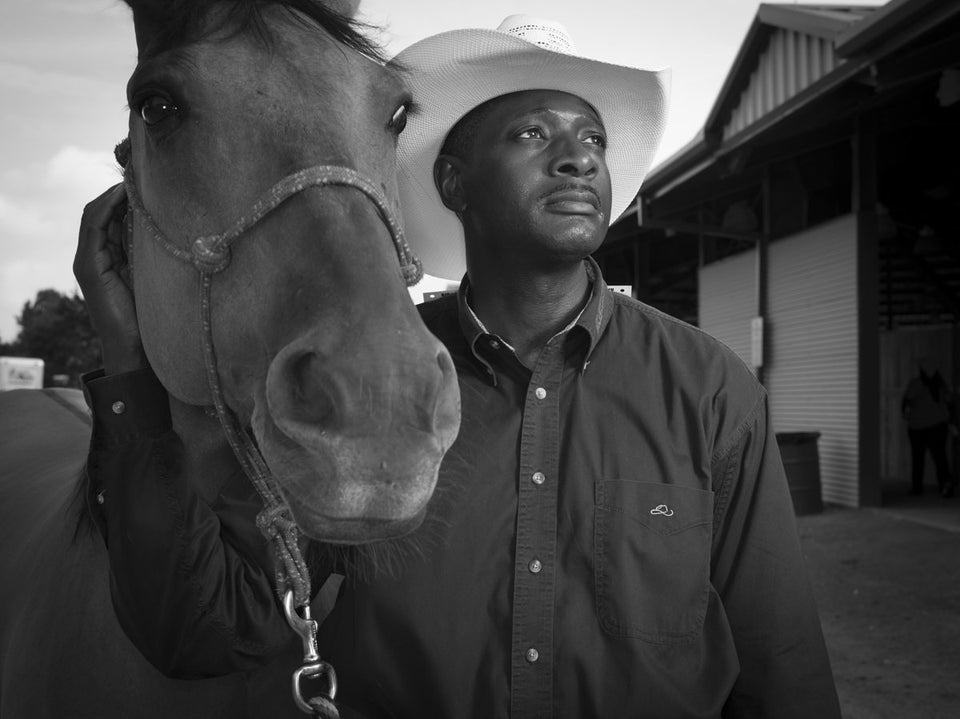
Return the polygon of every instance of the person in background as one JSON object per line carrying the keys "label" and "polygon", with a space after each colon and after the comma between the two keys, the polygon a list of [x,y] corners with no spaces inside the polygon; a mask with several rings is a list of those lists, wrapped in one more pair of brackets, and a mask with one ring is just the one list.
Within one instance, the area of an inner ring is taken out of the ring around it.
{"label": "person in background", "polygon": [[[408,74],[415,105],[398,146],[401,200],[407,236],[432,275],[464,276],[457,293],[421,306],[421,315],[455,360],[463,405],[460,436],[443,463],[432,515],[415,537],[422,558],[406,560],[399,572],[347,573],[335,606],[319,630],[320,653],[337,668],[342,702],[368,717],[588,717],[834,719],[841,715],[820,625],[803,564],[788,487],[769,419],[766,392],[742,361],[719,342],[689,325],[607,288],[592,254],[601,244],[611,221],[629,208],[650,166],[666,120],[666,73],[612,65],[578,56],[566,28],[538,18],[511,16],[497,29],[465,29],[432,36],[403,51],[395,60]],[[257,554],[218,551],[236,535],[203,531],[223,508],[194,502],[174,548],[161,534],[162,518],[147,530],[125,525],[118,531],[140,547],[137,564],[113,568],[113,593],[146,656],[174,676],[238,672],[275,657],[275,641],[252,653],[241,632],[209,631],[209,625],[244,627],[248,637],[270,622],[268,571],[241,571]],[[139,409],[152,419],[144,432],[92,448],[92,493],[125,482],[128,496],[149,499],[158,475],[189,492],[165,455],[175,451],[158,392]],[[192,578],[221,590],[202,610],[176,599],[187,592],[168,577],[162,597],[148,595],[138,578],[162,562],[192,566],[194,556],[237,558],[204,564],[206,575]],[[151,382],[137,348],[120,341],[123,371],[89,383],[89,392],[104,397]],[[112,310],[130,299],[93,273],[81,282],[125,338],[135,320]],[[87,209],[84,253],[100,253],[111,241],[105,199]],[[106,523],[123,521],[124,509],[90,502]],[[170,634],[197,638],[186,648],[163,641]],[[173,626],[137,619],[138,605],[144,617],[165,617]]]}
{"label": "person in background", "polygon": [[921,357],[918,362],[918,374],[911,379],[904,393],[901,408],[907,424],[911,450],[911,494],[918,495],[923,494],[923,483],[925,456],[928,451],[934,462],[939,492],[944,499],[952,497],[955,490],[955,482],[950,472],[946,451],[948,433],[957,434],[957,430],[951,393],[947,385],[928,357]]}

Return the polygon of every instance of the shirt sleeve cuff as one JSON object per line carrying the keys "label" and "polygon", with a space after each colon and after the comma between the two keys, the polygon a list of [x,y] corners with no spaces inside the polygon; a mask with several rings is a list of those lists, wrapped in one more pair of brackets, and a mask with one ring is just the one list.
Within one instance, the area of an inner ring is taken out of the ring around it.
{"label": "shirt sleeve cuff", "polygon": [[84,395],[91,410],[94,422],[94,433],[103,443],[116,444],[143,437],[160,435],[172,428],[167,392],[151,369],[145,368],[129,372],[105,376],[100,370],[83,376]]}

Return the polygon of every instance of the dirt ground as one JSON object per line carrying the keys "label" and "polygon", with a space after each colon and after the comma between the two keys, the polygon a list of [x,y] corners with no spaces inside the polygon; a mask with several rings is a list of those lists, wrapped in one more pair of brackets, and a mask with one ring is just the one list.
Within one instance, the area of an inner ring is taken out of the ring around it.
{"label": "dirt ground", "polygon": [[[920,523],[891,507],[855,510],[828,508],[821,514],[798,517],[798,524],[810,579],[815,593],[845,719],[957,719],[960,715],[960,499],[920,498],[931,505],[930,517],[947,517],[947,522]],[[912,515],[923,520],[922,508]]]}

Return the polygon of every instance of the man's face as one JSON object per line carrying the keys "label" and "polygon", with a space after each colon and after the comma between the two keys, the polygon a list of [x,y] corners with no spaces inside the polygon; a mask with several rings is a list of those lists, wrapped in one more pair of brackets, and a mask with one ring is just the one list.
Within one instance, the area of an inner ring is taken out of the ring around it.
{"label": "man's face", "polygon": [[465,206],[461,213],[468,235],[468,255],[477,250],[527,267],[581,259],[598,248],[608,228],[611,202],[610,178],[605,159],[606,134],[599,116],[588,103],[576,96],[558,91],[538,90],[514,93],[497,98],[486,108],[467,155],[459,165],[462,196]]}

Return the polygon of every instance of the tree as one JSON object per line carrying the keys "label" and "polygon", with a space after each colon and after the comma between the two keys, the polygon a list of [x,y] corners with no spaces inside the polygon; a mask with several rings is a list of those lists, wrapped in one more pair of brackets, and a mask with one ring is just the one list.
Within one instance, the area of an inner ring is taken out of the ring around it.
{"label": "tree", "polygon": [[21,328],[18,337],[11,343],[0,343],[0,354],[15,356],[37,357],[44,360],[44,386],[53,385],[53,375],[68,375],[67,386],[79,387],[79,374],[95,369],[101,365],[101,346],[93,330],[84,300],[75,292],[71,295],[64,295],[53,289],[39,290],[34,303],[26,302],[17,320]]}

